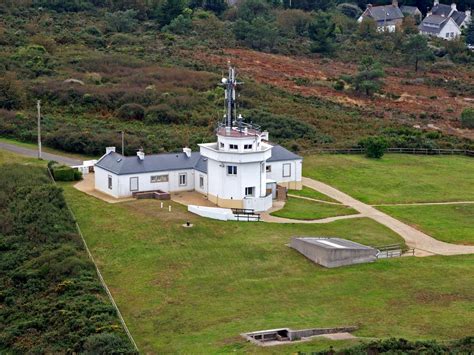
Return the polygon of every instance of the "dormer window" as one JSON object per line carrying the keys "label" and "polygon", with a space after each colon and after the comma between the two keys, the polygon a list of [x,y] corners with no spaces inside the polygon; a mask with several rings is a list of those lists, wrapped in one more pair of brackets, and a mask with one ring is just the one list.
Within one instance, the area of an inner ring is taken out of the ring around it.
{"label": "dormer window", "polygon": [[238,150],[238,145],[234,144],[229,144],[229,149],[234,150]]}

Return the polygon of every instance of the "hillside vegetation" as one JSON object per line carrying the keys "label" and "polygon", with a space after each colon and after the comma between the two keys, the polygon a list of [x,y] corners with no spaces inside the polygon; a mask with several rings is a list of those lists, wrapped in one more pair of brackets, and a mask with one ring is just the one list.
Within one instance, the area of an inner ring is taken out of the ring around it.
{"label": "hillside vegetation", "polygon": [[[472,147],[472,130],[460,128],[460,112],[471,104],[473,81],[472,56],[461,41],[431,43],[431,54],[420,61],[420,72],[414,74],[412,55],[402,44],[416,34],[415,24],[407,20],[401,32],[394,34],[378,34],[370,23],[359,28],[354,20],[361,8],[343,6],[335,1],[293,1],[292,8],[263,0],[243,0],[237,8],[227,8],[222,1],[158,1],[124,0],[111,2],[98,0],[60,1],[29,0],[20,2],[7,1],[0,4],[0,135],[25,141],[34,141],[36,137],[36,99],[42,100],[44,144],[53,148],[90,155],[100,155],[106,145],[120,145],[120,131],[126,131],[126,153],[130,154],[142,146],[148,152],[177,150],[186,145],[196,148],[197,143],[212,140],[214,127],[223,115],[223,90],[218,84],[229,59],[235,64],[244,82],[240,92],[239,109],[248,120],[259,124],[270,131],[271,139],[297,152],[323,147],[348,147],[357,145],[363,137],[382,134],[393,146],[463,148]],[[383,86],[369,96],[357,91],[356,84],[359,66],[365,55],[369,55],[384,69]],[[364,0],[357,4],[365,8]]]}
{"label": "hillside vegetation", "polygon": [[[93,265],[87,256],[66,205],[61,188],[54,186],[51,182],[44,167],[13,164],[2,164],[0,171],[0,253],[0,353],[135,353],[125,334],[117,316],[99,281]],[[0,159],[8,160],[10,156],[1,154]]]}

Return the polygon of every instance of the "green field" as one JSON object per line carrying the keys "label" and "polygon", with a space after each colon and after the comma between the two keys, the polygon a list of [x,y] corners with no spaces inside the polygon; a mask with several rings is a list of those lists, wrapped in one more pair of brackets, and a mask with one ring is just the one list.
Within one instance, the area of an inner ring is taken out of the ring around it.
{"label": "green field", "polygon": [[342,205],[338,205],[319,203],[315,201],[307,200],[299,198],[289,197],[283,209],[271,213],[271,215],[279,217],[301,220],[311,220],[337,216],[356,214],[358,212],[351,208]]}
{"label": "green field", "polygon": [[[285,245],[293,235],[313,235],[338,236],[373,245],[403,242],[394,233],[368,219],[356,219],[319,225],[220,222],[191,215],[182,206],[172,203],[173,213],[160,209],[158,201],[144,200],[110,205],[82,193],[64,184],[66,196],[74,211],[87,241],[142,352],[212,353],[237,351],[254,352],[284,352],[307,351],[348,344],[316,340],[312,342],[262,349],[245,342],[238,335],[243,332],[280,327],[300,328],[359,325],[357,335],[369,337],[397,337],[450,339],[472,334],[472,305],[474,290],[472,279],[473,256],[385,259],[375,263],[335,269],[326,269],[315,265]],[[186,230],[181,226],[187,219],[196,225]]]}
{"label": "green field", "polygon": [[409,224],[439,240],[451,243],[474,245],[474,204],[461,204],[459,205],[444,205],[422,206],[390,206],[379,207],[377,208]]}
{"label": "green field", "polygon": [[290,190],[289,189],[288,194],[293,195],[304,197],[306,197],[319,200],[333,202],[337,202],[328,196],[315,190],[305,186],[300,190]]}
{"label": "green field", "polygon": [[303,167],[303,175],[325,182],[335,187],[357,199],[370,204],[423,202],[468,201],[474,201],[474,158],[455,156],[425,156],[394,154],[387,154],[380,160],[370,159],[357,155],[314,155],[305,157]]}

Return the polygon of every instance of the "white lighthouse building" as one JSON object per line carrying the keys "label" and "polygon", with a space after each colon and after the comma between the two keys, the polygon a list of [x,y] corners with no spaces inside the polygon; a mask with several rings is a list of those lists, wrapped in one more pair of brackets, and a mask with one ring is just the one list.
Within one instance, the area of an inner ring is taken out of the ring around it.
{"label": "white lighthouse building", "polygon": [[291,189],[302,189],[302,158],[282,147],[269,142],[268,132],[261,132],[260,127],[244,121],[243,117],[237,114],[235,101],[237,82],[234,68],[229,66],[228,77],[221,80],[225,88],[225,111],[224,120],[218,126],[216,132],[218,142],[199,144],[200,152],[193,152],[188,148],[184,148],[182,153],[175,153],[148,155],[141,151],[136,156],[126,157],[116,153],[114,148],[109,148],[106,153],[95,165],[95,188],[114,197],[130,197],[134,192],[155,191],[174,192],[194,190],[206,196],[209,201],[220,207],[246,209],[257,211],[264,211],[272,207],[272,201],[276,197],[277,185]]}

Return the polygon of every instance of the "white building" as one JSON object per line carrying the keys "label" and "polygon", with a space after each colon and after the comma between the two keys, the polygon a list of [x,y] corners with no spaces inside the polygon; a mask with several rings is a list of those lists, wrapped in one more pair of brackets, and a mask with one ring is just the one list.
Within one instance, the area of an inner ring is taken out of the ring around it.
{"label": "white building", "polygon": [[434,36],[448,40],[452,40],[457,38],[461,35],[462,29],[467,27],[471,21],[471,10],[462,11],[458,11],[455,2],[450,5],[440,4],[438,0],[435,0],[433,8],[427,14],[425,18],[419,26],[420,33],[429,36]]}
{"label": "white building", "polygon": [[107,149],[106,153],[95,165],[95,189],[118,198],[131,196],[134,192],[153,191],[160,190],[165,192],[196,191],[206,196],[212,202],[221,207],[252,209],[256,211],[263,211],[270,208],[275,197],[277,184],[292,189],[302,189],[302,158],[282,147],[268,142],[268,132],[262,132],[258,126],[244,123],[241,114],[237,117],[235,111],[235,88],[237,84],[233,67],[229,69],[229,77],[223,80],[226,90],[226,110],[225,121],[216,129],[217,142],[200,144],[200,152],[193,152],[188,148],[184,148],[182,153],[173,153],[153,155],[146,155],[140,150],[136,156],[128,157],[116,153],[113,147]]}

